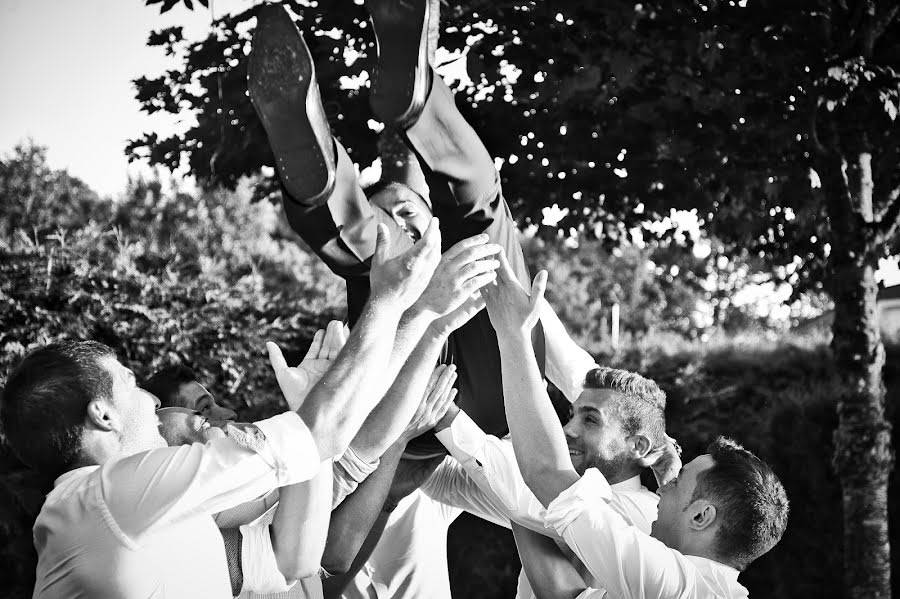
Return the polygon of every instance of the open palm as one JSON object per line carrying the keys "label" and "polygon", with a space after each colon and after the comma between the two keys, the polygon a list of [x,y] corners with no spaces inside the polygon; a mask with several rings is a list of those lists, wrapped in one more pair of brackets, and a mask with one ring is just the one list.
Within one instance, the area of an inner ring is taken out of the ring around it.
{"label": "open palm", "polygon": [[267,343],[270,359],[280,388],[291,410],[297,410],[312,388],[331,366],[346,342],[347,330],[340,321],[335,320],[330,322],[326,329],[317,331],[306,355],[299,365],[295,367],[288,366],[279,347],[274,342]]}

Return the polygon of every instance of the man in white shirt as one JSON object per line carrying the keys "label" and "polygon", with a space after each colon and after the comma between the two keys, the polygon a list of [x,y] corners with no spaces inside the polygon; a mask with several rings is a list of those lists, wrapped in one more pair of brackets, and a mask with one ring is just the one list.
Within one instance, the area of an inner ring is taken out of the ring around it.
{"label": "man in white shirt", "polygon": [[[746,589],[737,581],[739,572],[779,542],[787,522],[788,500],[779,479],[765,463],[732,441],[721,439],[710,446],[710,453],[699,457],[682,468],[679,476],[661,488],[658,515],[650,536],[631,525],[610,505],[614,498],[608,481],[597,468],[588,469],[582,478],[572,465],[568,444],[543,386],[531,343],[530,330],[540,317],[540,302],[546,285],[547,271],[538,272],[529,295],[525,293],[502,257],[497,285],[485,291],[489,315],[499,339],[507,417],[518,463],[524,479],[541,504],[547,507],[544,522],[561,536],[604,590],[583,587],[580,597],[636,597],[747,597]],[[579,576],[565,559],[555,562],[569,574],[558,576],[577,586]]]}
{"label": "man in white shirt", "polygon": [[[24,462],[47,474],[59,476],[36,521],[33,532],[38,556],[36,597],[231,596],[222,539],[210,515],[267,493],[276,488],[315,477],[321,462],[344,452],[365,418],[397,375],[390,367],[397,327],[408,308],[417,303],[423,327],[459,306],[480,286],[468,280],[456,294],[428,287],[440,259],[440,235],[436,218],[418,243],[405,252],[390,257],[387,228],[379,226],[371,273],[372,292],[358,324],[335,362],[296,410],[252,425],[227,427],[227,437],[204,444],[168,448],[159,433],[156,398],[137,387],[133,373],[117,361],[110,348],[91,342],[53,344],[29,353],[7,378],[0,415],[9,444]],[[286,366],[276,345],[268,347],[282,393],[290,397],[306,387],[306,376]]]}

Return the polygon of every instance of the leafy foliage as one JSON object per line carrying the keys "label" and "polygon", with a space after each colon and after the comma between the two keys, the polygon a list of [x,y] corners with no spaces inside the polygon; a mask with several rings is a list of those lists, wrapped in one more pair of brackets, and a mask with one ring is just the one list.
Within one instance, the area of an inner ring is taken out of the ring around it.
{"label": "leafy foliage", "polygon": [[[883,210],[900,183],[896,162],[900,23],[892,2],[813,0],[787,4],[773,0],[582,3],[571,1],[550,4],[523,0],[471,0],[445,7],[440,42],[448,50],[464,50],[472,85],[461,89],[462,108],[493,154],[505,160],[502,176],[507,197],[522,222],[540,224],[542,208],[556,205],[570,212],[552,228],[598,235],[615,243],[642,222],[667,216],[672,208],[695,209],[705,230],[731,253],[767,256],[774,277],[791,281],[798,293],[809,286],[820,288],[830,241],[820,185],[832,169],[821,152],[856,152],[843,130],[864,129],[871,152],[880,158],[874,166]],[[154,81],[138,80],[139,96],[148,111],[185,109],[198,115],[199,125],[184,136],[160,140],[151,135],[131,144],[132,153],[171,167],[188,157],[191,171],[209,184],[229,184],[274,162],[245,93],[246,60],[255,9],[218,20],[207,41],[189,45],[178,35],[153,35],[150,42],[185,60],[185,68]],[[296,12],[319,69],[319,79],[334,128],[359,163],[368,163],[377,153],[364,91],[374,58],[374,43],[363,8],[356,5],[337,11],[317,2],[284,2]]]}

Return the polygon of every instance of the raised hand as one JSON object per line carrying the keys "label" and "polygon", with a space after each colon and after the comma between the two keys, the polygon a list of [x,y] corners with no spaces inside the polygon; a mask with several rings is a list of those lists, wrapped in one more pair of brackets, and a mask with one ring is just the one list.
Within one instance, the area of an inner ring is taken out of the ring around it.
{"label": "raised hand", "polygon": [[451,312],[443,316],[432,322],[431,329],[436,336],[444,338],[467,322],[485,307],[485,300],[480,291],[472,295],[467,299],[458,307]]}
{"label": "raised hand", "polygon": [[433,218],[423,236],[412,248],[392,257],[388,256],[390,233],[384,224],[378,224],[375,254],[372,259],[370,274],[371,291],[370,298],[373,302],[387,301],[399,310],[405,310],[418,300],[431,279],[441,257],[440,251],[441,241],[437,218]]}
{"label": "raised hand", "polygon": [[546,287],[547,272],[543,270],[537,273],[533,281],[530,296],[523,288],[516,277],[505,255],[501,253],[499,257],[501,265],[497,272],[496,285],[491,285],[482,289],[491,323],[499,335],[515,332],[529,332],[540,319],[540,305]]}
{"label": "raised hand", "polygon": [[325,330],[318,330],[306,355],[299,365],[295,367],[288,366],[280,348],[273,341],[266,344],[270,360],[280,388],[291,410],[297,410],[311,389],[330,367],[345,344],[348,332],[340,321],[332,320]]}
{"label": "raised hand", "polygon": [[489,237],[485,234],[480,234],[460,241],[443,254],[431,280],[419,299],[414,305],[414,308],[433,313],[435,317],[442,317],[454,311],[481,288],[496,280],[496,269],[501,265],[497,259],[486,259],[497,254],[502,250],[498,244],[488,243]]}
{"label": "raised hand", "polygon": [[666,435],[666,442],[662,445],[651,450],[645,457],[640,460],[640,464],[644,467],[650,467],[653,472],[657,482],[660,487],[678,477],[682,466],[681,455],[681,449],[676,440]]}
{"label": "raised hand", "polygon": [[423,399],[403,433],[403,437],[408,441],[431,429],[444,415],[453,403],[458,391],[453,386],[457,378],[456,365],[439,365],[433,371],[427,386]]}

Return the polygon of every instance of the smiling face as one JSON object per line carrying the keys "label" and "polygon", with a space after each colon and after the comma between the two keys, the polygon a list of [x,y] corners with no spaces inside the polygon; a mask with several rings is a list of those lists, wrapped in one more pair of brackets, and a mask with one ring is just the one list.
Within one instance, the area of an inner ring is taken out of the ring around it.
{"label": "smiling face", "polygon": [[167,407],[156,411],[160,421],[160,431],[167,444],[171,446],[196,443],[205,443],[210,440],[226,436],[224,432],[220,427],[211,424],[209,419],[194,410],[180,407]]}
{"label": "smiling face", "polygon": [[202,385],[195,381],[180,384],[176,392],[173,404],[194,411],[215,425],[220,425],[228,421],[234,421],[236,417],[235,412],[217,404],[210,392]]}
{"label": "smiling face", "polygon": [[617,392],[610,389],[585,389],[573,405],[573,415],[564,428],[574,469],[581,475],[589,468],[596,467],[612,484],[628,478],[623,472],[630,461],[627,451],[627,438],[618,410]]}
{"label": "smiling face", "polygon": [[415,241],[419,240],[427,228],[433,215],[431,209],[422,197],[410,188],[400,184],[391,185],[372,196],[370,202],[386,211],[401,228]]}
{"label": "smiling face", "polygon": [[107,357],[100,362],[101,366],[109,372],[113,381],[110,403],[117,416],[117,433],[122,452],[127,455],[167,446],[159,430],[159,420],[156,414],[159,401],[156,397],[137,386],[134,373],[113,357]]}
{"label": "smiling face", "polygon": [[684,546],[686,537],[692,529],[691,521],[700,506],[694,504],[709,503],[701,499],[692,501],[697,483],[697,477],[714,465],[714,460],[708,453],[696,458],[681,468],[679,476],[660,488],[657,492],[660,498],[658,506],[658,516],[651,528],[651,535],[671,548],[678,549]]}

